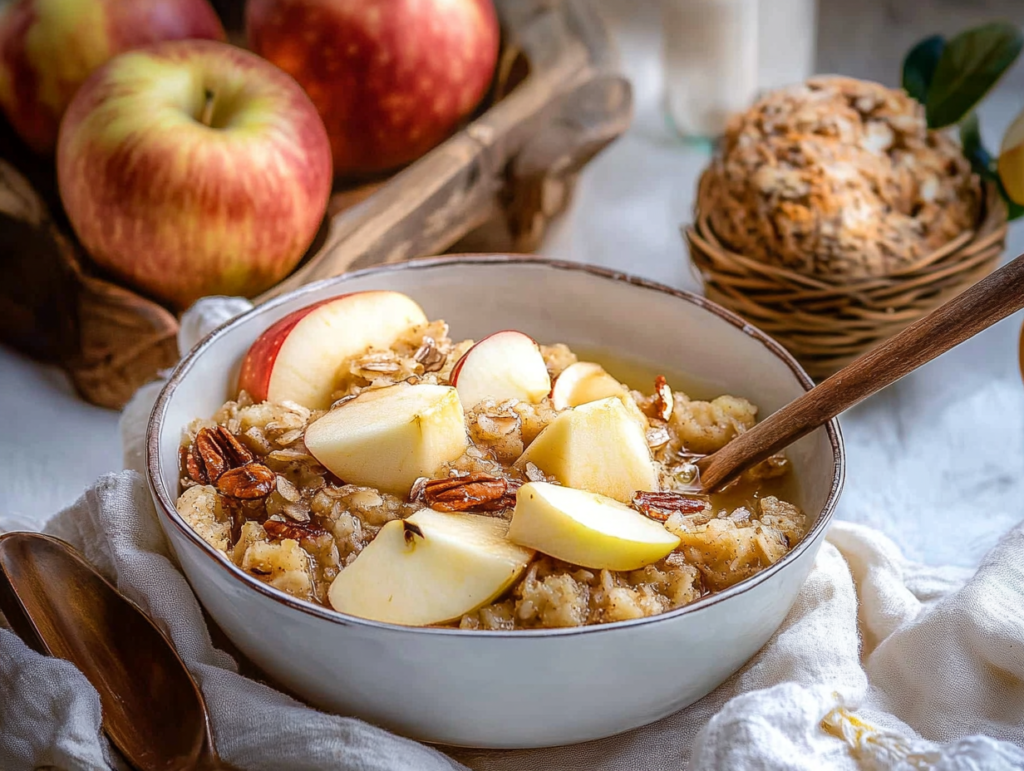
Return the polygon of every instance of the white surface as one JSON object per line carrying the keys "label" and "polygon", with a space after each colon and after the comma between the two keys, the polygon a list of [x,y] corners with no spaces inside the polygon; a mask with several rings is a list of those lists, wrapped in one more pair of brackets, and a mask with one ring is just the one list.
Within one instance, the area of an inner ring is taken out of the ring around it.
{"label": "white surface", "polygon": [[[936,564],[972,565],[1021,516],[1024,497],[1024,397],[1015,361],[1020,317],[1014,317],[964,345],[851,412],[843,420],[849,456],[848,484],[839,516],[882,528],[913,558]],[[572,213],[557,226],[543,250],[545,254],[610,266],[684,288],[696,288],[677,227],[689,217],[697,175],[706,161],[706,148],[686,145],[669,133],[661,108],[661,78],[658,46],[659,8],[652,0],[601,0],[619,38],[625,69],[633,81],[638,111],[633,129],[584,171]],[[101,473],[121,468],[115,414],[82,404],[58,370],[38,366],[0,347],[0,405],[8,427],[0,441],[0,514],[16,514],[37,522],[71,502]],[[896,82],[901,54],[917,39],[938,29],[949,32],[983,19],[1003,17],[1024,21],[1019,2],[992,0],[979,9],[966,0],[934,0],[895,4],[881,0],[822,0],[819,22],[819,69]],[[997,147],[1000,133],[1024,103],[1024,70],[1021,63],[990,97],[981,111],[983,132],[990,147]],[[1024,252],[1024,230],[1019,223],[1011,229],[1008,256]]]}

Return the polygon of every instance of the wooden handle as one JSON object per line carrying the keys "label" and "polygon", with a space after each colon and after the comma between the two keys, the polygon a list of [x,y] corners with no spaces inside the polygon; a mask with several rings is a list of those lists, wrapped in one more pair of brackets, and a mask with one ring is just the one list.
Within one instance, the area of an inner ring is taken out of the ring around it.
{"label": "wooden handle", "polygon": [[1021,255],[959,295],[853,362],[718,451],[698,461],[702,488],[708,491],[716,490],[751,466],[771,456],[851,407],[1011,314],[1024,307],[1024,255]]}

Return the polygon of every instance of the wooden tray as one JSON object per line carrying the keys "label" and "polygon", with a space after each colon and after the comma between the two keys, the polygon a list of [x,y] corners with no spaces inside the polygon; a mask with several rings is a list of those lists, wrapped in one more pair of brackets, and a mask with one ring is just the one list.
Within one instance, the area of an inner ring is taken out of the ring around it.
{"label": "wooden tray", "polygon": [[[437,254],[453,248],[458,251],[533,251],[550,219],[566,207],[578,172],[592,157],[628,127],[632,109],[629,83],[614,72],[617,62],[608,34],[588,0],[496,0],[503,33],[502,53],[492,91],[476,116],[452,138],[392,177],[335,189],[322,230],[306,258],[293,274],[255,301],[259,302],[309,282],[367,266]],[[83,253],[61,211],[51,163],[32,156],[5,125],[0,130],[0,258],[6,280],[0,288],[0,339],[29,355],[64,366],[82,397],[97,405],[120,409],[137,388],[177,361],[178,318],[163,306],[107,278]]]}

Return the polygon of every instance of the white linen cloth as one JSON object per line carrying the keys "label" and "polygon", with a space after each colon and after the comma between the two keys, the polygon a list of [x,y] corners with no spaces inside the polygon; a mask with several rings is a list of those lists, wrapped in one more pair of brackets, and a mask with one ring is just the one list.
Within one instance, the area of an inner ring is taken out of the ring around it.
{"label": "white linen cloth", "polygon": [[[197,601],[170,556],[142,476],[144,422],[160,384],[144,387],[122,416],[126,472],[104,477],[74,505],[51,520],[45,530],[69,541],[166,629],[201,686],[210,708],[217,745],[224,759],[245,769],[337,769],[421,771],[470,767],[481,771],[731,769],[1023,769],[1024,757],[1024,523],[1013,527],[976,570],[928,567],[906,560],[888,538],[867,527],[839,522],[834,525],[809,578],[781,629],[741,671],[702,701],[655,724],[604,740],[554,749],[509,752],[435,749],[398,737],[355,719],[326,715],[239,674],[231,657],[213,647]],[[0,767],[6,771],[37,768],[102,769],[123,767],[103,736],[98,695],[73,665],[34,654],[11,632],[0,627]],[[248,306],[238,299],[212,298],[191,309],[182,326],[181,348],[185,351],[207,331]],[[0,531],[19,525],[0,518]]]}

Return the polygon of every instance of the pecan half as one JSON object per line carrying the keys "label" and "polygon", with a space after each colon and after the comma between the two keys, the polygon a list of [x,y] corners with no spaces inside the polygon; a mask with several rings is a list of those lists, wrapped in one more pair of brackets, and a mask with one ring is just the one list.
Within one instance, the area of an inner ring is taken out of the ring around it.
{"label": "pecan half", "polygon": [[198,433],[192,445],[187,466],[189,474],[193,479],[202,484],[209,484],[214,482],[228,469],[228,461],[219,445],[215,431],[204,427]]}
{"label": "pecan half", "polygon": [[666,492],[636,491],[633,496],[632,505],[639,511],[650,518],[664,523],[673,513],[693,514],[703,511],[710,499],[706,496],[686,493]]}
{"label": "pecan half", "polygon": [[244,500],[248,500],[265,497],[276,488],[276,474],[265,465],[255,462],[250,462],[238,468],[229,470],[223,473],[216,482],[216,487],[223,495]]}
{"label": "pecan half", "polygon": [[451,512],[472,510],[495,511],[510,507],[515,504],[515,492],[521,484],[482,473],[473,473],[463,476],[425,481],[418,492],[422,500],[435,510]]}
{"label": "pecan half", "polygon": [[268,518],[263,524],[265,530],[270,537],[277,540],[286,539],[300,540],[304,538],[310,538],[327,534],[326,530],[312,523],[285,522]]}
{"label": "pecan half", "polygon": [[225,472],[232,468],[236,468],[254,460],[252,453],[243,445],[225,427],[219,426],[214,429],[204,428],[199,431],[185,460],[186,470],[192,479],[201,484],[216,483]]}
{"label": "pecan half", "polygon": [[216,437],[223,454],[228,460],[232,467],[241,466],[254,460],[254,456],[250,450],[238,441],[238,439],[226,428],[222,426],[218,426],[216,433]]}
{"label": "pecan half", "polygon": [[674,404],[674,398],[671,389],[668,385],[665,377],[660,375],[655,378],[655,399],[654,404],[657,417],[667,422],[671,416]]}
{"label": "pecan half", "polygon": [[206,472],[204,463],[198,452],[197,444],[194,441],[186,458],[186,469],[190,478],[200,484],[209,484],[210,480]]}
{"label": "pecan half", "polygon": [[436,372],[442,369],[447,359],[447,354],[439,350],[435,340],[429,336],[424,336],[421,345],[414,354],[414,360],[418,363],[422,365],[424,373]]}

